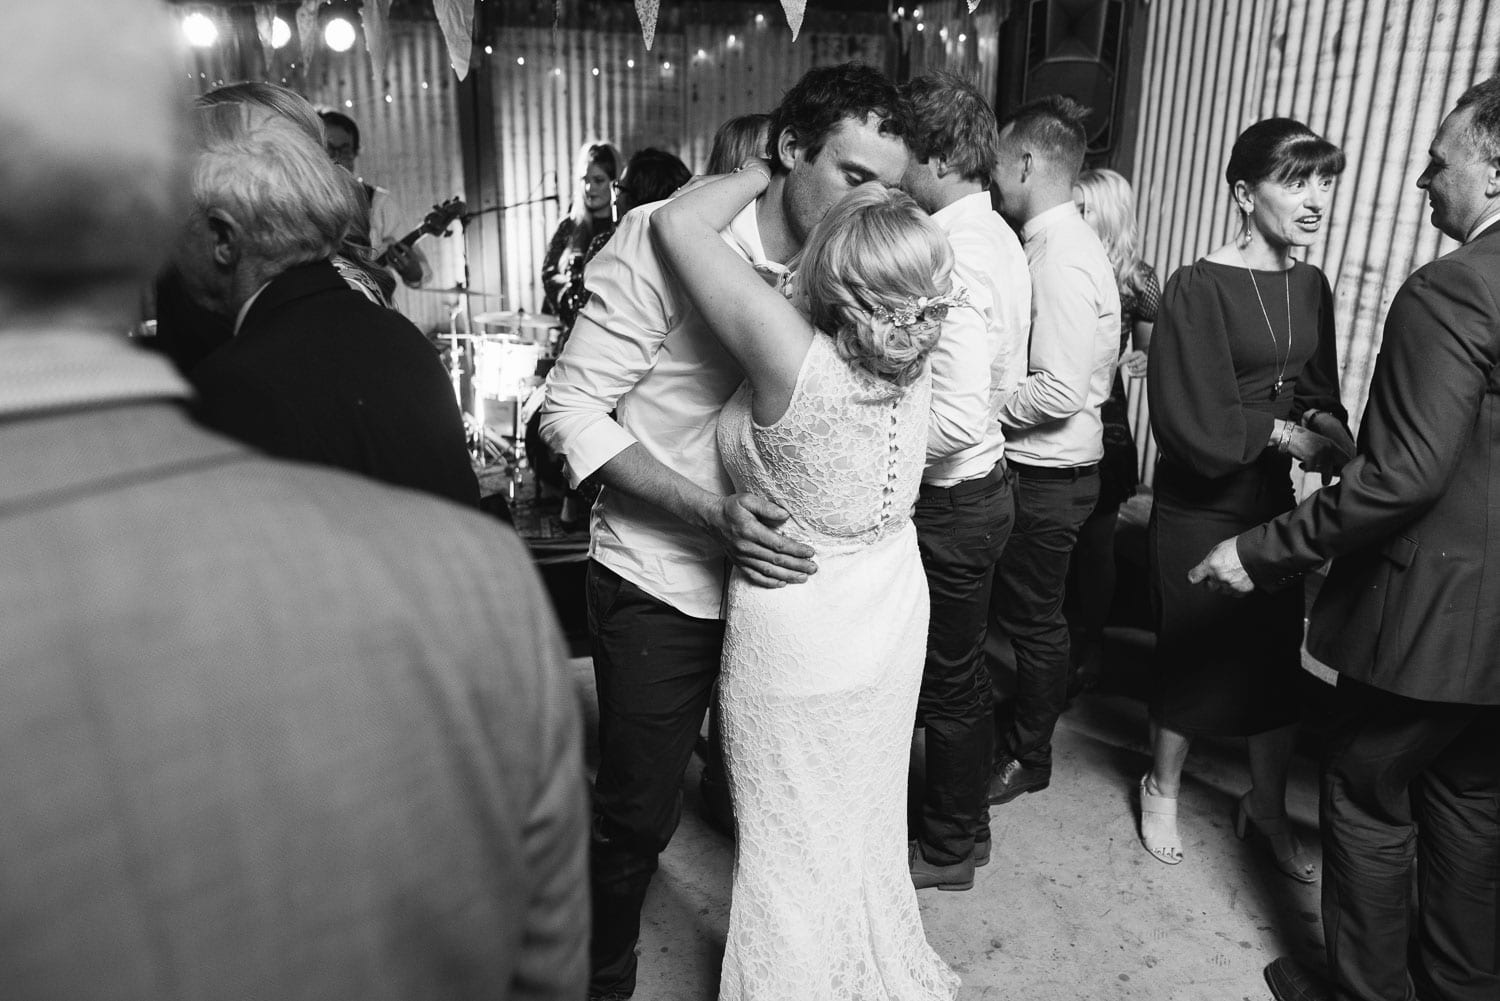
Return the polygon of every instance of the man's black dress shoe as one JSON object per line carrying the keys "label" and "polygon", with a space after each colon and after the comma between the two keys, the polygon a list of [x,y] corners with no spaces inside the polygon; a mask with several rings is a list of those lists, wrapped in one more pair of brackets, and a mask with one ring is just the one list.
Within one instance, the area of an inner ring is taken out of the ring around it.
{"label": "man's black dress shoe", "polygon": [[973,856],[960,862],[948,865],[937,865],[927,861],[921,850],[919,842],[914,840],[909,843],[909,866],[914,887],[920,889],[935,887],[941,890],[950,891],[968,890],[973,887],[976,863]]}
{"label": "man's black dress shoe", "polygon": [[1278,957],[1264,968],[1264,977],[1274,997],[1279,1001],[1333,1001],[1333,992],[1323,980],[1289,957]]}
{"label": "man's black dress shoe", "polygon": [[1050,768],[1031,768],[1023,765],[1016,759],[1007,759],[996,768],[991,778],[988,789],[988,802],[992,805],[999,805],[1007,803],[1023,793],[1028,793],[1047,788],[1050,783]]}

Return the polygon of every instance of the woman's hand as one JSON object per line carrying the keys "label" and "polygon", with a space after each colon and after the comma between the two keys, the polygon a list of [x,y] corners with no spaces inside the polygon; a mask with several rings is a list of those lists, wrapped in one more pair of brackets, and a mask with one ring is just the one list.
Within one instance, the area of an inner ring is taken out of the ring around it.
{"label": "woman's hand", "polygon": [[1352,449],[1346,449],[1339,443],[1324,435],[1300,426],[1288,423],[1282,436],[1286,446],[1281,450],[1298,460],[1305,470],[1322,474],[1323,484],[1327,485],[1333,476],[1338,474],[1344,465],[1352,456]]}
{"label": "woman's hand", "polygon": [[1122,356],[1119,364],[1122,371],[1131,378],[1144,378],[1147,373],[1147,356],[1144,350],[1131,350]]}
{"label": "woman's hand", "polygon": [[1356,445],[1348,430],[1339,419],[1327,411],[1311,410],[1304,415],[1302,423],[1306,427],[1330,439],[1351,457],[1357,452]]}

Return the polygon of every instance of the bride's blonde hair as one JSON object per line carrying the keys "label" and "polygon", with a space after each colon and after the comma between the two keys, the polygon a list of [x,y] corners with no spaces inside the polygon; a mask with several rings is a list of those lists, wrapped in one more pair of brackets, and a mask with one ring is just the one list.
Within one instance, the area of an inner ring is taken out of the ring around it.
{"label": "bride's blonde hair", "polygon": [[813,326],[834,338],[840,356],[881,378],[904,387],[920,376],[929,353],[938,340],[947,304],[936,302],[950,290],[953,259],[950,242],[914,201],[904,193],[872,181],[856,188],[838,203],[811,232],[798,262],[796,283],[806,295]]}

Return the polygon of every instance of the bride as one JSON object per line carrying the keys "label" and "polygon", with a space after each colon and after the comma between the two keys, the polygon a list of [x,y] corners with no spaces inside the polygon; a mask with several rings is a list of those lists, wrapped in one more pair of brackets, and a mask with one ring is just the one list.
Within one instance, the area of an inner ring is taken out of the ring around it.
{"label": "bride", "polygon": [[731,917],[719,995],[721,1001],[925,1001],[954,997],[959,979],[927,944],[908,868],[905,804],[908,754],[925,649],[929,600],[910,516],[923,466],[930,387],[926,361],[947,310],[952,256],[948,242],[907,195],[870,182],[853,189],[809,235],[795,280],[799,309],[766,284],[717,234],[766,187],[770,173],[763,161],[749,161],[740,171],[681,195],[652,216],[652,240],[699,311],[748,376],[721,414],[717,433],[721,454],[738,490],[766,496],[792,514],[782,531],[816,548],[819,570],[796,588],[761,588],[737,570],[730,579],[721,684],[724,741],[738,825]]}

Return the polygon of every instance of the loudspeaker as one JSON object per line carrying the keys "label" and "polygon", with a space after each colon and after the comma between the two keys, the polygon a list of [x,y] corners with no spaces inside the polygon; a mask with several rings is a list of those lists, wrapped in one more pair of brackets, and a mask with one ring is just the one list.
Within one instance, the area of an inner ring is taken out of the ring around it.
{"label": "loudspeaker", "polygon": [[1127,0],[1029,0],[1013,7],[1002,32],[1014,57],[998,82],[1001,114],[1034,99],[1056,94],[1067,96],[1090,108],[1087,153],[1092,157],[1110,153],[1118,140],[1116,124],[1124,84],[1128,27]]}

